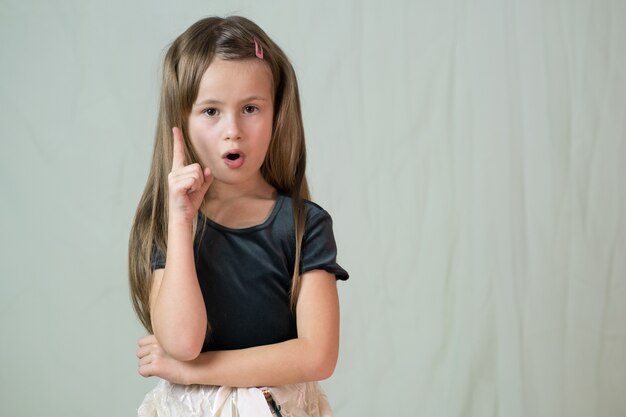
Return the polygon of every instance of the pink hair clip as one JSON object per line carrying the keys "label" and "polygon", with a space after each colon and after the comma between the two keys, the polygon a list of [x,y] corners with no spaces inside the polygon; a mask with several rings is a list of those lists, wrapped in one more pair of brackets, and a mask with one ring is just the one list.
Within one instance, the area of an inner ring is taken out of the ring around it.
{"label": "pink hair clip", "polygon": [[263,48],[262,47],[255,37],[254,39],[255,49],[255,54],[257,58],[262,59],[264,58]]}

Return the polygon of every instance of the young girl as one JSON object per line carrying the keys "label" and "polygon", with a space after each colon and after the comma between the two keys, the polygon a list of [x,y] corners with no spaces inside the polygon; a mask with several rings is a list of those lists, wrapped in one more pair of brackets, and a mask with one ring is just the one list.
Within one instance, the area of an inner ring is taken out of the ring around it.
{"label": "young girl", "polygon": [[139,339],[139,374],[161,378],[156,388],[147,394],[139,409],[139,416],[328,416],[333,415],[317,382],[333,374],[338,354],[339,312],[336,279],[348,279],[348,273],[337,264],[331,217],[310,199],[305,173],[305,146],[296,75],[285,54],[256,24],[242,17],[201,19],[175,40],[165,57],[161,101],[153,158],[149,178],[138,207],[130,236],[129,253],[130,286],[134,308],[150,335]]}

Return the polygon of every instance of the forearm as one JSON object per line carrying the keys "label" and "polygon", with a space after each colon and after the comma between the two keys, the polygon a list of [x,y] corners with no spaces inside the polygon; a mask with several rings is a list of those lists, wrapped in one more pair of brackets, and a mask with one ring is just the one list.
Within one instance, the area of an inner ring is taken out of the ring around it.
{"label": "forearm", "polygon": [[275,344],[238,350],[207,352],[202,353],[199,357],[187,364],[187,380],[189,384],[223,385],[237,387],[272,386],[322,380],[330,377],[336,365],[338,349],[333,345],[321,346],[310,340],[299,338]]}
{"label": "forearm", "polygon": [[315,270],[303,274],[296,315],[297,319],[298,338],[279,343],[237,350],[206,352],[194,359],[185,361],[174,358],[163,347],[160,340],[152,334],[139,340],[140,374],[144,376],[158,376],[174,383],[187,384],[220,385],[236,387],[273,386],[327,379],[333,372],[337,361],[339,342],[339,307],[335,277],[324,271]]}
{"label": "forearm", "polygon": [[195,360],[187,363],[184,371],[188,383],[242,387],[259,386],[271,386],[327,379],[333,373],[337,360],[339,345],[339,305],[335,277],[325,271],[315,270],[303,275],[297,309],[297,318],[298,338],[279,343],[238,350],[210,352],[203,353]]}
{"label": "forearm", "polygon": [[155,297],[151,312],[154,333],[165,351],[174,357],[181,360],[189,360],[195,358],[200,352],[205,336],[207,325],[206,311],[195,268],[193,249],[192,224],[184,221],[171,221],[168,228],[168,238],[167,261],[163,277]]}

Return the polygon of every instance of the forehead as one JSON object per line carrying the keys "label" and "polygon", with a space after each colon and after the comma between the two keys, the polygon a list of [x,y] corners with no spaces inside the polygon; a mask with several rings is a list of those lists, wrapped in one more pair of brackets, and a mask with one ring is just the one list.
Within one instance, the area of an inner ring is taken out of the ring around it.
{"label": "forehead", "polygon": [[267,64],[259,59],[235,60],[226,60],[215,58],[206,70],[201,79],[197,100],[195,101],[212,100],[224,102],[235,101],[252,96],[262,97],[272,101],[273,97],[273,86],[271,73]]}

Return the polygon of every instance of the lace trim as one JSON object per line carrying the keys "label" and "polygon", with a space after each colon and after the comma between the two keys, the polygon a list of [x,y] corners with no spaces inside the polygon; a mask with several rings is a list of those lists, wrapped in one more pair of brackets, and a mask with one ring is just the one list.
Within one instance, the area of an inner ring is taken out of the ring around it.
{"label": "lace trim", "polygon": [[167,381],[161,380],[154,389],[147,394],[138,410],[138,417],[262,417],[279,417],[271,411],[263,391],[268,390],[282,417],[332,417],[332,413],[326,396],[317,382],[286,385],[277,387],[249,388],[236,388],[200,385],[184,385],[172,384]]}

